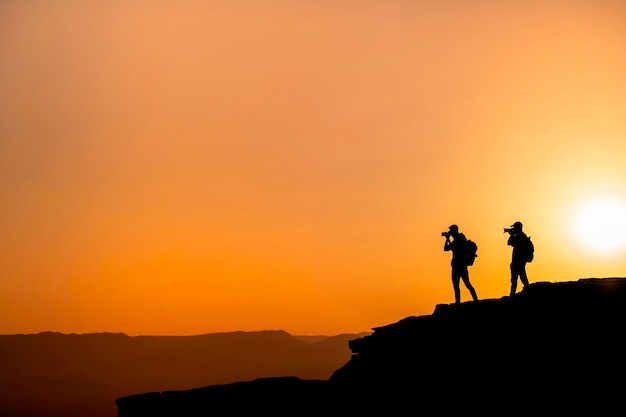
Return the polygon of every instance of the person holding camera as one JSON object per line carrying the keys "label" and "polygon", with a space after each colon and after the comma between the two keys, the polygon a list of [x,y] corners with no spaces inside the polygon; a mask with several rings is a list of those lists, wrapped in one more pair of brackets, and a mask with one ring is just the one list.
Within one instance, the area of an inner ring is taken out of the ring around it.
{"label": "person holding camera", "polygon": [[459,232],[458,225],[454,224],[449,227],[449,232],[442,232],[442,236],[446,237],[443,250],[452,252],[451,269],[451,275],[455,299],[455,304],[460,304],[460,281],[462,280],[464,284],[469,291],[474,301],[478,300],[476,292],[469,279],[468,265],[465,261],[463,250],[467,240],[464,234]]}
{"label": "person holding camera", "polygon": [[518,279],[522,282],[524,289],[528,288],[529,284],[526,269],[526,263],[532,259],[531,254],[528,250],[530,239],[522,230],[523,226],[521,222],[517,221],[509,228],[504,228],[504,232],[510,235],[507,242],[507,245],[512,246],[512,259],[510,264],[511,278],[510,296],[514,296],[516,292]]}

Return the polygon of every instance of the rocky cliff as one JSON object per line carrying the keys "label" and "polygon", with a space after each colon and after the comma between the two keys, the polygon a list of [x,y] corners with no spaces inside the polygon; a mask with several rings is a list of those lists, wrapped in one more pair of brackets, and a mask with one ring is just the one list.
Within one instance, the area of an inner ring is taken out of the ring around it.
{"label": "rocky cliff", "polygon": [[600,416],[623,408],[626,362],[624,332],[626,321],[626,278],[589,278],[571,282],[537,282],[515,296],[469,302],[458,305],[437,305],[432,315],[408,317],[396,323],[373,329],[373,334],[348,341],[353,356],[326,380],[306,380],[298,378],[268,378],[183,391],[154,392],[129,396],[117,399],[118,417],[152,416],[235,415],[244,412],[267,412],[274,415],[337,415],[378,412],[388,415],[416,414],[427,415],[460,412],[499,414],[542,414],[587,413]]}

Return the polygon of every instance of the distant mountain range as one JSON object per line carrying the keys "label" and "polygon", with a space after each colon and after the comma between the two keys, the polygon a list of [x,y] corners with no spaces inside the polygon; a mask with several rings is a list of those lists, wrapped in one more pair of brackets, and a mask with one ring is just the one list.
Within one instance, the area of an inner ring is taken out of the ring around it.
{"label": "distant mountain range", "polygon": [[143,392],[117,399],[118,417],[176,417],[241,415],[304,416],[340,416],[467,415],[543,416],[580,415],[597,416],[622,415],[624,407],[626,364],[626,278],[589,278],[571,282],[536,282],[514,296],[457,304],[439,304],[432,315],[408,317],[396,323],[373,329],[373,334],[348,341],[353,356],[326,379],[306,379],[294,377],[260,378],[219,385],[201,386],[188,390]]}
{"label": "distant mountain range", "polygon": [[241,331],[190,336],[129,336],[119,333],[69,334],[46,332],[34,334],[0,335],[0,416],[16,417],[113,417],[117,415],[116,398],[147,391],[184,390],[199,386],[222,384],[251,379],[293,376],[305,379],[328,379],[333,372],[351,358],[348,341],[368,334],[345,334],[333,336],[293,336],[284,331],[245,332]]}

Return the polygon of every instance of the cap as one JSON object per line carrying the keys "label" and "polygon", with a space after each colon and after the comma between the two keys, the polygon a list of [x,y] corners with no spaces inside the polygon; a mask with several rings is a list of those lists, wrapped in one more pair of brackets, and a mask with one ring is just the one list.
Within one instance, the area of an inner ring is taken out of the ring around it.
{"label": "cap", "polygon": [[522,223],[518,221],[517,221],[512,225],[511,226],[511,227],[517,229],[521,229],[522,227]]}
{"label": "cap", "polygon": [[458,232],[458,226],[455,224],[453,224],[449,226],[449,230],[452,231]]}

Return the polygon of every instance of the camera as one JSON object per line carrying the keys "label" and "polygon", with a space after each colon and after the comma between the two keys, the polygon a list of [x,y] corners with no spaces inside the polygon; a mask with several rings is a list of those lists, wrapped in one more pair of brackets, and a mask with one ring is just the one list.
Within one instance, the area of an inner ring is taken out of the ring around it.
{"label": "camera", "polygon": [[514,230],[512,229],[514,228],[503,228],[503,231],[506,233],[512,234]]}
{"label": "camera", "polygon": [[449,231],[445,232],[445,231],[441,233],[441,236],[443,236],[447,238],[448,238],[452,235],[451,234]]}

